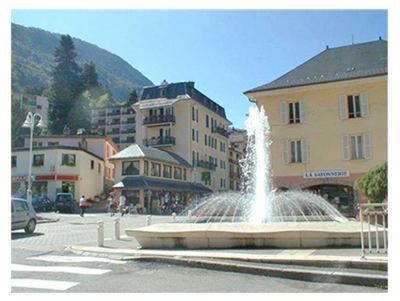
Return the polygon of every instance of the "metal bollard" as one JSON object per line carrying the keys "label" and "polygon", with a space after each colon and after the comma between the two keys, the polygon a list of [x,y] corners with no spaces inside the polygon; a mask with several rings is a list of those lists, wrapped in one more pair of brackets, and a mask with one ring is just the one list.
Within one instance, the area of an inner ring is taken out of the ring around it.
{"label": "metal bollard", "polygon": [[172,218],[173,222],[176,222],[176,214],[174,211],[172,214]]}
{"label": "metal bollard", "polygon": [[146,218],[146,225],[149,225],[147,226],[151,225],[151,215],[147,215]]}
{"label": "metal bollard", "polygon": [[120,218],[115,218],[114,221],[115,237],[116,240],[120,240]]}
{"label": "metal bollard", "polygon": [[104,246],[104,222],[102,221],[98,221],[97,224],[98,236],[97,240],[99,248]]}

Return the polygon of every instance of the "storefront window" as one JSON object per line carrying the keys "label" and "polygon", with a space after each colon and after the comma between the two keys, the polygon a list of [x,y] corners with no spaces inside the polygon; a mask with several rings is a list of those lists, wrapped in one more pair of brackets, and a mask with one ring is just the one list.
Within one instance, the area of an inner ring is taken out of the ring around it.
{"label": "storefront window", "polygon": [[122,171],[122,175],[139,175],[140,168],[139,161],[137,160],[135,161],[124,161],[123,164]]}
{"label": "storefront window", "polygon": [[75,166],[76,164],[76,155],[74,154],[62,154],[62,165],[71,166]]}
{"label": "storefront window", "polygon": [[181,180],[182,178],[182,169],[180,168],[174,167],[174,179],[178,179]]}
{"label": "storefront window", "polygon": [[164,164],[163,173],[163,177],[167,178],[171,178],[172,176],[171,170],[171,166],[165,165]]}
{"label": "storefront window", "polygon": [[32,185],[32,195],[35,196],[47,196],[48,190],[48,182],[44,181],[40,181],[38,182],[33,182]]}
{"label": "storefront window", "polygon": [[152,162],[151,165],[151,176],[160,177],[160,164]]}
{"label": "storefront window", "polygon": [[33,154],[33,159],[32,166],[43,166],[44,164],[44,154],[35,154],[34,156]]}

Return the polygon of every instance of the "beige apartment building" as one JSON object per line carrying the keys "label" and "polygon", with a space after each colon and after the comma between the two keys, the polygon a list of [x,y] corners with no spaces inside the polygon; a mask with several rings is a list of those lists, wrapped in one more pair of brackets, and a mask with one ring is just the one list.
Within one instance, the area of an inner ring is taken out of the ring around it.
{"label": "beige apartment building", "polygon": [[137,143],[162,149],[178,155],[191,164],[193,168],[190,181],[203,184],[215,191],[223,191],[229,189],[228,150],[229,143],[227,130],[231,122],[226,118],[225,109],[196,89],[193,82],[180,82],[145,88],[139,101],[134,106],[136,113],[136,139]]}
{"label": "beige apartment building", "polygon": [[[110,190],[114,184],[114,179],[115,173],[114,168],[114,164],[107,159],[118,152],[119,150],[117,146],[110,137],[106,137],[97,135],[44,135],[42,136],[35,136],[33,140],[33,147],[46,147],[63,146],[79,148],[85,150],[86,150],[103,159],[104,163],[104,185],[103,190],[106,192]],[[26,136],[24,143],[25,148],[29,148],[29,142],[30,138]]]}
{"label": "beige apartment building", "polygon": [[116,183],[114,186],[116,199],[123,193],[127,199],[127,204],[136,205],[139,209],[139,213],[158,214],[171,214],[172,212],[179,213],[182,209],[187,207],[192,201],[201,196],[212,191],[204,185],[191,182],[193,169],[189,163],[178,155],[156,148],[133,144],[120,152],[110,157],[109,160],[115,164],[115,177]]}
{"label": "beige apartment building", "polygon": [[12,100],[13,102],[17,102],[29,112],[36,113],[40,114],[45,125],[47,125],[48,119],[48,111],[49,105],[48,98],[44,96],[33,95],[29,94],[17,93],[12,93]]}
{"label": "beige apartment building", "polygon": [[92,132],[99,135],[110,137],[120,150],[136,142],[135,112],[131,106],[123,104],[121,105],[92,110],[91,121]]}
{"label": "beige apartment building", "polygon": [[273,174],[275,186],[281,189],[305,189],[315,191],[331,202],[343,212],[353,216],[357,203],[363,199],[355,184],[356,180],[371,169],[387,161],[387,42],[382,40],[371,42],[327,49],[274,81],[250,90],[244,93],[259,107],[263,106],[268,116],[271,127],[272,149],[271,148]]}
{"label": "beige apartment building", "polygon": [[228,129],[229,139],[229,189],[236,191],[240,190],[243,178],[240,162],[244,157],[246,152],[247,142],[247,135],[246,130],[231,127]]}
{"label": "beige apartment building", "polygon": [[[82,148],[58,145],[60,146],[35,147],[33,150],[32,171],[33,180],[32,185],[32,196],[46,196],[54,201],[57,193],[64,192],[69,192],[73,194],[76,201],[83,195],[88,198],[92,198],[97,195],[103,193],[104,171],[104,159]],[[11,164],[12,184],[12,191],[13,195],[25,195],[27,187],[27,183],[29,160],[29,148],[17,148],[12,150]]]}

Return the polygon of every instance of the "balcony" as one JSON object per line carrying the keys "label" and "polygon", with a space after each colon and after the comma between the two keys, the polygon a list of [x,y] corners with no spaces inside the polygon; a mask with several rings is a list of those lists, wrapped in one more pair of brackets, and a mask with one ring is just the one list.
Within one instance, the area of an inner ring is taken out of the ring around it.
{"label": "balcony", "polygon": [[132,109],[126,109],[128,110],[123,110],[121,111],[121,115],[128,115],[135,114],[135,111]]}
{"label": "balcony", "polygon": [[121,114],[122,113],[118,110],[116,111],[112,111],[107,113],[107,116],[116,116]]}
{"label": "balcony", "polygon": [[109,135],[118,135],[121,133],[118,131],[107,131],[106,134]]}
{"label": "balcony", "polygon": [[134,128],[125,128],[121,129],[120,133],[123,134],[127,134],[136,133],[136,129]]}
{"label": "balcony", "polygon": [[123,140],[120,140],[120,144],[131,144],[135,143],[135,139],[127,139]]}
{"label": "balcony", "polygon": [[121,121],[121,124],[125,125],[126,124],[135,124],[135,119],[128,119],[124,121]]}
{"label": "balcony", "polygon": [[155,125],[169,123],[175,123],[175,116],[173,115],[167,114],[169,115],[155,115],[149,116],[144,118],[143,123],[143,125]]}
{"label": "balcony", "polygon": [[229,163],[236,164],[234,165],[239,165],[239,161],[234,159],[229,158]]}
{"label": "balcony", "polygon": [[216,165],[210,162],[204,160],[200,160],[196,162],[195,161],[195,166],[198,167],[199,167],[215,171],[216,169]]}
{"label": "balcony", "polygon": [[143,144],[146,146],[171,146],[176,144],[176,140],[175,137],[171,136],[161,136],[157,137],[154,137],[149,139],[145,139],[143,140]]}
{"label": "balcony", "polygon": [[215,126],[217,127],[213,127],[212,132],[215,133],[219,134],[227,138],[229,137],[229,135],[226,129],[222,128],[223,127]]}

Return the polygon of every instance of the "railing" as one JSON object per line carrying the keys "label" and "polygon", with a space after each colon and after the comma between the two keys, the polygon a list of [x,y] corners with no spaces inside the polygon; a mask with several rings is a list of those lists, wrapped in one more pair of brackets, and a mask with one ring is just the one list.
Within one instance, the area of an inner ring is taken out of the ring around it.
{"label": "railing", "polygon": [[121,121],[121,124],[135,124],[135,120],[129,120],[129,119],[125,121]]}
{"label": "railing", "polygon": [[214,170],[216,169],[216,165],[210,162],[203,160],[198,160],[195,164],[196,167],[200,167],[205,168],[210,170]]}
{"label": "railing", "polygon": [[233,164],[239,165],[239,161],[234,159],[229,158],[229,162]]}
{"label": "railing", "polygon": [[107,131],[106,134],[109,135],[118,135],[121,133],[118,131],[114,131],[116,132],[112,131]]}
{"label": "railing", "polygon": [[213,133],[217,133],[225,137],[229,137],[229,135],[227,131],[227,130],[224,129],[224,128],[217,126],[215,127],[213,127],[212,130]]}
{"label": "railing", "polygon": [[121,128],[121,132],[122,134],[131,133],[136,133],[136,129],[134,128],[123,128],[122,130]]}
{"label": "railing", "polygon": [[149,116],[144,118],[143,123],[143,125],[155,124],[164,123],[175,123],[175,116],[173,115],[168,114],[166,115],[155,115]]}
{"label": "railing", "polygon": [[127,110],[125,111],[121,111],[121,115],[128,115],[133,114],[136,112],[133,110]]}
{"label": "railing", "polygon": [[[365,204],[361,204],[360,207],[361,238],[361,245],[362,257],[365,257],[366,253],[370,254],[375,252],[387,254],[388,246],[388,216],[387,203],[369,203]],[[365,240],[367,240],[367,244],[368,248],[365,247]],[[373,227],[370,225],[373,224]],[[366,229],[363,228],[366,226]]]}
{"label": "railing", "polygon": [[111,111],[113,112],[108,112],[107,115],[110,116],[114,116],[119,115],[122,113],[119,111]]}
{"label": "railing", "polygon": [[174,145],[176,144],[176,140],[175,137],[171,136],[161,136],[157,137],[149,139],[145,139],[143,140],[143,144],[146,146],[151,146],[170,145]]}

